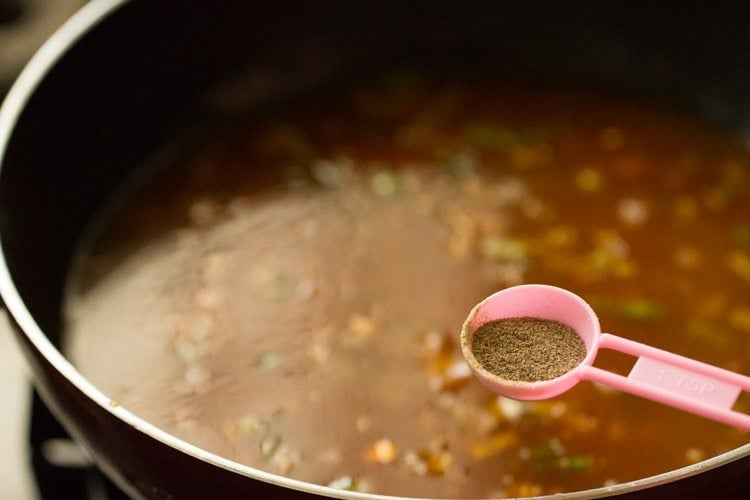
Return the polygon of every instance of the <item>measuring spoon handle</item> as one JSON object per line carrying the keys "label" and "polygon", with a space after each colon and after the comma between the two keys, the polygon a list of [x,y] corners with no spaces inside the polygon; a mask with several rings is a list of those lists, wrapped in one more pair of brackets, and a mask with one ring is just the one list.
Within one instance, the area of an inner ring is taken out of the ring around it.
{"label": "measuring spoon handle", "polygon": [[634,356],[638,358],[627,377],[588,365],[580,366],[580,378],[596,382],[698,415],[750,431],[750,415],[731,410],[742,390],[750,391],[750,377],[640,343],[605,333],[598,338],[598,348],[605,348]]}

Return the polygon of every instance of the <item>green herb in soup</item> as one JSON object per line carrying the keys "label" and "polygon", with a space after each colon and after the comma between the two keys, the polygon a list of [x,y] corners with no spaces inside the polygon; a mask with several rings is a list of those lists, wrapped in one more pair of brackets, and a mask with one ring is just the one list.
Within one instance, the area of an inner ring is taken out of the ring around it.
{"label": "green herb in soup", "polygon": [[[419,77],[395,79],[300,100],[263,115],[250,115],[244,125],[206,140],[132,199],[86,246],[70,282],[66,311],[68,351],[80,371],[123,407],[192,444],[252,467],[335,488],[404,496],[449,497],[527,496],[580,490],[629,481],[694,463],[747,443],[748,433],[592,384],[580,384],[559,398],[540,402],[518,402],[491,394],[473,377],[456,343],[461,325],[474,304],[498,289],[526,282],[546,282],[575,291],[595,306],[605,330],[743,373],[750,373],[750,161],[746,150],[705,124],[637,101],[581,92]],[[601,353],[596,365],[626,372],[633,361]],[[736,408],[749,412],[748,399],[741,396]]]}

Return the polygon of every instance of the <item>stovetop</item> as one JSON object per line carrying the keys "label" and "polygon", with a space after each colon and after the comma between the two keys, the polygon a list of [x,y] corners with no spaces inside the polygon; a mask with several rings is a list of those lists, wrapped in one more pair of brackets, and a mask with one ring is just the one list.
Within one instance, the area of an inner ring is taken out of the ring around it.
{"label": "stovetop", "polygon": [[33,393],[30,415],[29,435],[30,454],[34,483],[42,500],[74,499],[105,500],[127,500],[126,496],[97,469],[89,461],[54,418],[36,393]]}
{"label": "stovetop", "polygon": [[0,413],[0,499],[27,500],[126,500],[126,496],[98,471],[58,423],[34,391],[25,373],[25,367],[4,312],[0,311]]}
{"label": "stovetop", "polygon": [[0,464],[0,498],[7,499],[29,500],[35,498],[28,449],[28,436],[31,390],[24,372],[23,360],[10,331],[10,327],[5,317],[5,313],[0,309],[0,396]]}

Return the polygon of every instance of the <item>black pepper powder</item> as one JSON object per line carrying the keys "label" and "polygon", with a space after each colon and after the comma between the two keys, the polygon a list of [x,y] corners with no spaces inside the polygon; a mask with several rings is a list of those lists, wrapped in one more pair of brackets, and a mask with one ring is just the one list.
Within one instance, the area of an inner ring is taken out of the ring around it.
{"label": "black pepper powder", "polygon": [[473,333],[472,352],[477,361],[488,371],[506,380],[530,382],[549,380],[562,375],[573,369],[582,362],[586,354],[585,344],[574,329],[558,321],[532,317],[521,317],[517,318],[506,318],[489,322],[482,325]]}

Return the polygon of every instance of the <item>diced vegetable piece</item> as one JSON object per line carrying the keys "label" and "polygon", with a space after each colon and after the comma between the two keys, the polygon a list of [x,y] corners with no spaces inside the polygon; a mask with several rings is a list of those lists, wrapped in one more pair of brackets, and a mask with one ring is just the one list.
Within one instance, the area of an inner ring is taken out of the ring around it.
{"label": "diced vegetable piece", "polygon": [[578,171],[575,175],[575,184],[579,190],[585,193],[593,193],[601,189],[603,182],[603,178],[600,171],[592,167],[587,167]]}
{"label": "diced vegetable piece", "polygon": [[351,161],[334,161],[322,159],[315,162],[311,167],[311,172],[314,179],[322,186],[329,188],[340,188],[345,186],[350,180],[352,176],[351,165]]}
{"label": "diced vegetable piece", "polygon": [[619,217],[627,224],[633,226],[638,226],[644,223],[649,218],[649,206],[642,200],[634,198],[624,198],[618,202],[617,209]]}
{"label": "diced vegetable piece", "polygon": [[292,449],[284,443],[281,443],[274,451],[269,461],[272,466],[281,474],[287,474],[292,470],[295,465],[301,461],[302,457],[300,452]]}
{"label": "diced vegetable piece", "polygon": [[266,436],[261,440],[260,444],[260,448],[261,454],[264,458],[271,458],[278,448],[281,443],[281,437],[275,434],[271,434]]}
{"label": "diced vegetable piece", "polygon": [[419,456],[423,459],[427,466],[427,472],[432,475],[440,476],[444,475],[450,466],[453,460],[452,454],[446,450],[436,451],[432,450],[420,452]]}
{"label": "diced vegetable piece", "polygon": [[551,438],[539,446],[530,450],[529,459],[533,466],[540,469],[551,469],[556,467],[559,458],[563,456],[565,451],[564,448],[559,440],[555,438]]}
{"label": "diced vegetable piece", "polygon": [[236,425],[239,435],[248,435],[256,433],[265,428],[264,423],[255,417],[248,415],[239,418]]}
{"label": "diced vegetable piece", "polygon": [[599,420],[594,416],[578,411],[573,412],[568,412],[564,414],[563,419],[564,424],[570,429],[583,434],[593,432],[599,425]]}
{"label": "diced vegetable piece", "polygon": [[409,471],[418,476],[423,476],[427,474],[428,470],[428,465],[423,458],[421,458],[419,454],[412,450],[407,450],[401,460],[401,466],[405,468]]}
{"label": "diced vegetable piece", "polygon": [[494,408],[498,413],[499,417],[514,422],[518,421],[525,413],[529,412],[533,403],[520,401],[502,396],[497,396],[494,401]]}
{"label": "diced vegetable piece", "polygon": [[374,442],[367,452],[366,455],[368,459],[381,464],[389,464],[396,460],[398,452],[396,445],[391,439],[384,438]]}
{"label": "diced vegetable piece", "polygon": [[370,179],[370,189],[373,194],[379,197],[386,198],[397,196],[403,191],[403,183],[401,178],[396,172],[389,170],[380,170],[372,175]]}
{"label": "diced vegetable piece", "polygon": [[509,495],[513,497],[533,497],[537,496],[542,495],[544,491],[543,487],[539,484],[533,483],[528,483],[520,482],[513,487],[508,490]]}
{"label": "diced vegetable piece", "polygon": [[459,388],[472,379],[473,373],[467,363],[462,359],[452,362],[443,372],[441,378],[441,389],[446,390],[453,390]]}
{"label": "diced vegetable piece", "polygon": [[555,469],[574,472],[575,471],[581,471],[590,468],[594,463],[594,457],[590,455],[567,455],[564,447],[560,441],[556,438],[551,438],[538,447],[531,450],[529,454],[529,461],[537,468],[541,470],[546,470]]}
{"label": "diced vegetable piece", "polygon": [[370,316],[359,313],[351,315],[348,322],[349,331],[357,338],[363,340],[372,335],[375,331],[377,326],[375,321]]}
{"label": "diced vegetable piece", "polygon": [[589,469],[594,463],[594,458],[589,455],[579,455],[577,456],[567,456],[561,457],[558,461],[559,468],[563,470],[575,472]]}
{"label": "diced vegetable piece", "polygon": [[271,371],[278,367],[281,361],[280,357],[278,353],[273,351],[267,351],[260,354],[257,358],[255,363],[261,370],[266,371]]}
{"label": "diced vegetable piece", "polygon": [[355,480],[350,476],[342,476],[335,479],[327,484],[330,488],[349,491],[357,491],[357,484]]}
{"label": "diced vegetable piece", "polygon": [[477,165],[476,159],[471,155],[467,153],[460,153],[448,157],[443,164],[444,169],[451,175],[460,178],[467,177],[474,173]]}
{"label": "diced vegetable piece", "polygon": [[695,447],[691,447],[685,450],[685,456],[686,460],[690,463],[696,463],[701,461],[707,458],[707,454],[703,449]]}
{"label": "diced vegetable piece", "polygon": [[512,431],[504,431],[487,437],[483,437],[481,441],[473,444],[470,449],[471,456],[477,460],[485,460],[505,451],[515,446],[519,443],[519,438],[518,434]]}
{"label": "diced vegetable piece", "polygon": [[201,358],[202,353],[199,347],[194,342],[188,341],[179,341],[176,345],[176,349],[179,359],[184,363],[188,365],[193,364]]}

